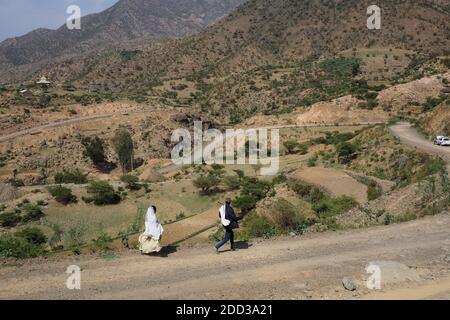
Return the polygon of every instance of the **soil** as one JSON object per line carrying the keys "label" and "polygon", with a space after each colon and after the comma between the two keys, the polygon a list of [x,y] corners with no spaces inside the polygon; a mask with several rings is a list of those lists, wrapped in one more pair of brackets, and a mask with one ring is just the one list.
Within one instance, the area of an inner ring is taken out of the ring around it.
{"label": "soil", "polygon": [[[381,298],[448,298],[450,293],[448,284],[449,270],[450,241],[448,234],[450,215],[440,215],[395,225],[375,227],[364,229],[305,235],[301,237],[286,237],[237,244],[241,248],[237,252],[224,251],[217,256],[209,245],[198,248],[187,248],[168,250],[165,257],[155,256],[143,256],[133,250],[116,256],[76,256],[25,261],[21,267],[4,265],[0,270],[1,285],[0,298],[7,299],[192,299],[336,299]],[[365,268],[369,262],[378,260],[394,260],[418,271],[418,280],[385,284],[377,294],[360,283],[356,291],[346,291],[341,282],[346,275],[362,282],[366,275]],[[69,290],[65,287],[68,276],[65,271],[68,266],[74,264],[81,267],[81,290]],[[417,287],[422,288],[419,295]]]}

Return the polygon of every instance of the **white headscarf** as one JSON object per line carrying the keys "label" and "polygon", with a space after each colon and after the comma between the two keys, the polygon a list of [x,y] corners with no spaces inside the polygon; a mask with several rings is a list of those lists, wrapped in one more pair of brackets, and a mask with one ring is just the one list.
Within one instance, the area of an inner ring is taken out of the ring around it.
{"label": "white headscarf", "polygon": [[163,232],[164,231],[162,226],[159,222],[156,216],[155,211],[152,206],[150,206],[147,211],[145,221],[145,228],[144,235],[150,237],[154,238],[159,240]]}

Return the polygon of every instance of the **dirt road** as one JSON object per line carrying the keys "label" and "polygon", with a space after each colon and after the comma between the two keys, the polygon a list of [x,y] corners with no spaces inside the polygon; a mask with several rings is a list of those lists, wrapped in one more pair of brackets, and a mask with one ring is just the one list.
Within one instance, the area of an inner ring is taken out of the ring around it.
{"label": "dirt road", "polygon": [[401,122],[397,124],[390,127],[392,134],[400,138],[400,141],[405,144],[423,151],[429,153],[441,156],[445,160],[449,163],[447,167],[449,172],[450,172],[450,147],[443,147],[432,144],[434,143],[421,136],[408,122]]}
{"label": "dirt road", "polygon": [[14,139],[21,136],[39,133],[43,130],[54,128],[67,126],[77,124],[84,122],[109,118],[120,116],[125,116],[138,113],[147,113],[154,112],[154,110],[138,110],[136,111],[125,112],[117,113],[113,113],[101,114],[79,117],[67,120],[63,120],[46,124],[28,129],[22,130],[6,135],[0,136],[0,143]]}
{"label": "dirt road", "polygon": [[[290,237],[239,244],[241,249],[235,252],[226,251],[217,256],[209,246],[197,248],[185,248],[168,254],[167,258],[143,256],[134,251],[109,259],[88,256],[29,261],[22,266],[3,266],[0,270],[0,298],[29,299],[168,299],[298,299],[316,298],[320,299],[335,298],[343,299],[366,298],[378,298],[374,295],[391,294],[390,298],[410,297],[412,287],[426,286],[419,298],[449,298],[450,286],[448,281],[437,285],[440,279],[448,279],[450,263],[446,261],[450,256],[450,215],[441,215],[400,224],[366,229],[305,235],[301,237]],[[364,285],[365,269],[369,261],[393,260],[411,267],[411,272],[417,273],[418,279],[395,284],[383,283],[382,290],[375,292]],[[81,290],[70,291],[66,287],[67,274],[63,272],[72,264],[81,266]],[[359,288],[355,291],[346,291],[340,282],[344,276],[352,276]]]}

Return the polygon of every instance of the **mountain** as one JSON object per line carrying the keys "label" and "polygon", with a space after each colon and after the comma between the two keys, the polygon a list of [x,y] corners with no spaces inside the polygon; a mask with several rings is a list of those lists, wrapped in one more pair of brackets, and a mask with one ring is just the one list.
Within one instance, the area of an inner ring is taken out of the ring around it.
{"label": "mountain", "polygon": [[14,67],[52,59],[67,54],[78,54],[100,48],[110,47],[122,42],[136,39],[157,40],[163,38],[181,37],[198,32],[227,14],[246,0],[120,0],[117,4],[102,12],[83,17],[81,21],[82,30],[70,30],[64,25],[56,30],[38,29],[20,37],[5,40],[0,45],[0,68]]}
{"label": "mountain", "polygon": [[[258,112],[269,114],[287,112],[299,106],[308,106],[319,101],[325,101],[350,94],[356,94],[364,100],[360,105],[370,109],[376,106],[375,93],[365,96],[368,91],[436,72],[446,68],[439,60],[450,53],[450,5],[447,0],[380,0],[382,24],[381,30],[368,30],[367,25],[367,8],[374,3],[369,0],[250,0],[216,23],[199,33],[184,38],[130,45],[126,48],[117,48],[94,55],[78,55],[62,61],[52,61],[42,65],[36,73],[17,73],[17,77],[27,74],[33,79],[43,73],[56,83],[69,83],[81,90],[87,90],[83,100],[127,98],[143,102],[190,107],[225,121],[238,122]],[[95,97],[91,93],[90,87],[95,87]],[[63,97],[68,101],[73,101],[73,97]]]}

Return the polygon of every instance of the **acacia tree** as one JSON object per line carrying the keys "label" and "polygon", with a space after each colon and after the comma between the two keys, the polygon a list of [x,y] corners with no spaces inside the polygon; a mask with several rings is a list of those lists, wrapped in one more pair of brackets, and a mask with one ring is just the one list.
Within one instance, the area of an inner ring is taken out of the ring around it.
{"label": "acacia tree", "polygon": [[131,135],[127,130],[123,129],[117,131],[113,139],[113,144],[119,160],[121,167],[123,173],[126,173],[129,169],[133,170],[134,151],[134,147]]}

